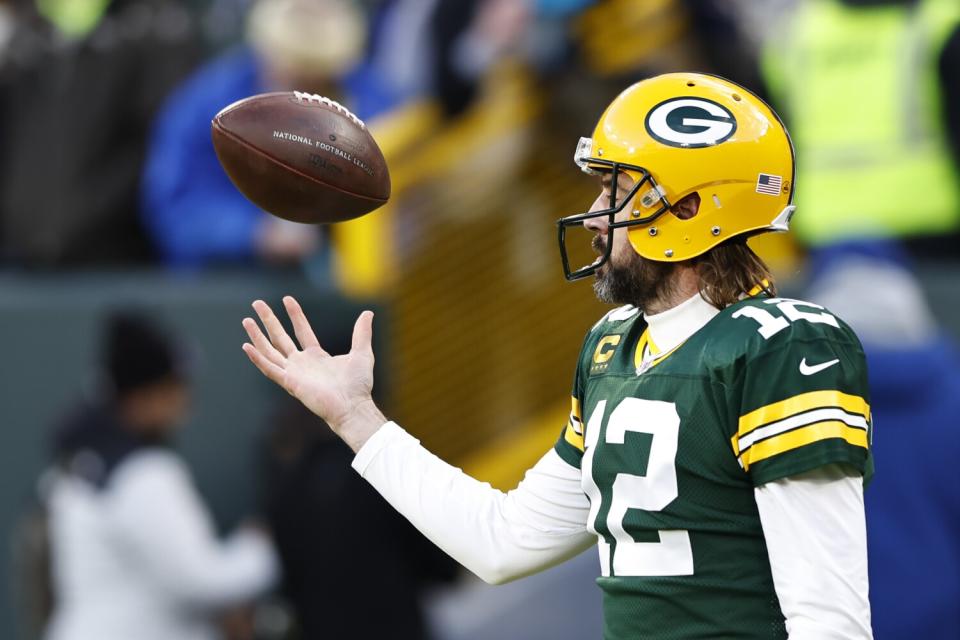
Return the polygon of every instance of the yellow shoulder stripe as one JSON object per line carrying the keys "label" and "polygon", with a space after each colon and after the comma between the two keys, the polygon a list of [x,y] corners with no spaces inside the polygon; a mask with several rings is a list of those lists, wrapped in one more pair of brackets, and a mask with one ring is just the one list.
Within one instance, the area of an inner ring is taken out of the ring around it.
{"label": "yellow shoulder stripe", "polygon": [[841,439],[851,445],[868,448],[870,428],[870,407],[864,398],[835,390],[823,390],[804,393],[761,407],[742,416],[738,424],[738,431],[731,439],[732,448],[744,470],[748,470],[751,464],[825,439]]}
{"label": "yellow shoulder stripe", "polygon": [[569,423],[568,424],[564,431],[564,439],[570,444],[578,450],[582,452],[584,451],[584,438],[582,434],[577,434]]}
{"label": "yellow shoulder stripe", "polygon": [[571,395],[571,412],[564,433],[564,439],[570,444],[582,452],[585,448],[582,420],[580,414],[580,404],[577,397]]}
{"label": "yellow shoulder stripe", "polygon": [[768,439],[755,444],[745,451],[740,458],[744,470],[748,470],[750,465],[757,462],[800,447],[820,441],[833,438],[841,438],[851,445],[868,448],[868,435],[866,430],[850,426],[840,421],[827,421],[809,425]]}
{"label": "yellow shoulder stripe", "polygon": [[746,414],[739,419],[737,438],[741,438],[760,426],[806,411],[827,407],[838,407],[850,413],[860,414],[869,421],[870,413],[870,406],[862,397],[844,393],[838,390],[823,390],[800,394],[787,399],[764,406]]}

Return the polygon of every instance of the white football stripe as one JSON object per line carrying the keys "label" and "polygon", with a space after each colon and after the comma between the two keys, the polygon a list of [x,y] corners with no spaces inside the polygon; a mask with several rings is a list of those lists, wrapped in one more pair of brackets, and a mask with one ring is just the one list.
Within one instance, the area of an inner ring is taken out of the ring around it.
{"label": "white football stripe", "polygon": [[738,439],[738,447],[741,452],[760,440],[765,439],[804,425],[830,420],[839,420],[852,427],[868,430],[867,420],[862,415],[852,415],[838,408],[824,408],[789,417],[757,429]]}

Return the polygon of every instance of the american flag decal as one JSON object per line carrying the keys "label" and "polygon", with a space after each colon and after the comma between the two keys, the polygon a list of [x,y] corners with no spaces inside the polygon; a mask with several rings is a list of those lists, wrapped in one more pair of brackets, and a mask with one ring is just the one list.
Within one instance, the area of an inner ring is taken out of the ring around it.
{"label": "american flag decal", "polygon": [[758,177],[756,188],[756,192],[775,196],[780,195],[782,184],[782,177],[768,174],[760,173]]}

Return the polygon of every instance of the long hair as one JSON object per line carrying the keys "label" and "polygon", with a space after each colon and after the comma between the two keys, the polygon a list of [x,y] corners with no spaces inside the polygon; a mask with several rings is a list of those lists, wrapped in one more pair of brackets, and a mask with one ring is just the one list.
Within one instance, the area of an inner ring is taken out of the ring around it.
{"label": "long hair", "polygon": [[722,309],[738,301],[745,294],[759,286],[773,296],[777,293],[773,276],[769,268],[759,256],[747,245],[745,237],[738,237],[715,247],[701,256],[692,259],[699,273],[699,291],[703,298],[718,309]]}

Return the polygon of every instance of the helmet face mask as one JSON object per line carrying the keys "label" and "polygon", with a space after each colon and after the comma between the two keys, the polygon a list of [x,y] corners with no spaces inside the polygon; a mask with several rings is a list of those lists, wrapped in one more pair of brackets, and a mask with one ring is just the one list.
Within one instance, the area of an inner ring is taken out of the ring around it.
{"label": "helmet face mask", "polygon": [[[649,171],[639,166],[607,160],[589,155],[592,142],[589,138],[581,138],[575,156],[575,161],[584,172],[592,175],[611,174],[611,188],[609,198],[609,206],[605,209],[580,213],[564,217],[557,222],[558,230],[558,239],[565,276],[568,281],[575,280],[591,276],[610,259],[613,245],[613,236],[615,229],[649,224],[671,209],[671,204]],[[568,228],[582,226],[585,221],[600,217],[608,217],[608,237],[604,251],[597,260],[590,264],[575,270],[571,270],[568,257],[566,233]],[[639,196],[650,209],[655,201],[661,204],[654,212],[641,217],[639,210],[635,210],[631,219],[615,222],[615,217]],[[634,183],[628,193],[618,203],[617,198],[617,190],[618,179],[621,172],[631,175],[634,179]]]}
{"label": "helmet face mask", "polygon": [[[574,162],[587,174],[611,173],[614,186],[621,171],[633,177],[634,184],[627,196],[618,202],[613,188],[609,208],[563,217],[558,222],[558,237],[565,276],[570,281],[592,275],[610,259],[613,231],[623,227],[632,248],[643,258],[660,262],[677,262],[695,258],[730,238],[770,231],[787,231],[792,212],[794,161],[792,143],[779,117],[762,100],[744,88],[717,76],[691,73],[674,73],[653,77],[629,87],[610,104],[601,117],[592,137],[579,140]],[[599,216],[608,218],[609,235],[604,254],[590,265],[574,270],[570,266],[567,230]],[[692,193],[700,194],[700,206],[695,216],[666,215],[673,206]],[[630,215],[615,222],[615,216],[630,206]]]}

